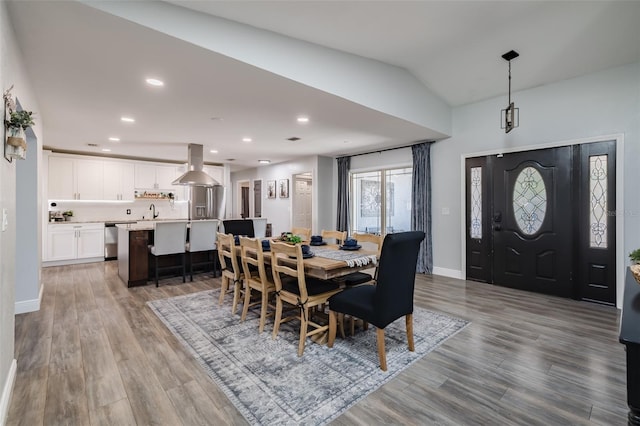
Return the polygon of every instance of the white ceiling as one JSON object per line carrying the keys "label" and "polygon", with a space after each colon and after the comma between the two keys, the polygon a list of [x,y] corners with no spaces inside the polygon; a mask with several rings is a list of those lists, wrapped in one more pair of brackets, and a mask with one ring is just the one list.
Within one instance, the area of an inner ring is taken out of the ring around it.
{"label": "white ceiling", "polygon": [[[110,148],[112,154],[148,158],[187,161],[186,143],[203,143],[206,162],[225,162],[233,157],[233,169],[257,166],[257,160],[264,158],[277,162],[309,155],[336,155],[361,152],[402,145],[435,136],[434,131],[348,101],[72,1],[10,1],[9,12],[42,115],[45,147],[98,154],[102,148]],[[171,1],[177,5],[405,68],[452,107],[506,94],[507,65],[500,55],[513,48],[522,55],[512,62],[513,90],[517,91],[640,60],[640,1],[512,1]],[[156,73],[167,85],[161,89],[144,86],[144,78]],[[310,123],[302,126],[294,121],[298,113],[310,116]],[[118,118],[127,114],[136,117],[136,124],[125,125]],[[108,136],[120,136],[121,143],[108,142]],[[285,140],[293,136],[303,138],[296,143]],[[251,143],[240,142],[246,136],[253,138]]]}

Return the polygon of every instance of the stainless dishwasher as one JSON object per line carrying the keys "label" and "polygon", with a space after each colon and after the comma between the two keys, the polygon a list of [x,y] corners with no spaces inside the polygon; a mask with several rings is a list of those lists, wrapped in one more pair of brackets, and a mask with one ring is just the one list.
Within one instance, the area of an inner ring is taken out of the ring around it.
{"label": "stainless dishwasher", "polygon": [[112,260],[117,259],[118,245],[118,231],[115,225],[117,224],[136,223],[136,221],[115,221],[113,222],[105,222],[104,248],[105,254],[105,260]]}

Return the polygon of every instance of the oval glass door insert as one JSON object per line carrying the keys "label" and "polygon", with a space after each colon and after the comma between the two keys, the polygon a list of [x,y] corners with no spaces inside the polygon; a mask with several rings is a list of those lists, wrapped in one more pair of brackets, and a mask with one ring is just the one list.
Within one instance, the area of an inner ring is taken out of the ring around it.
{"label": "oval glass door insert", "polygon": [[539,231],[545,218],[547,206],[547,199],[546,188],[541,174],[534,167],[526,167],[521,171],[516,180],[513,193],[513,209],[516,222],[522,233],[528,235],[532,235]]}

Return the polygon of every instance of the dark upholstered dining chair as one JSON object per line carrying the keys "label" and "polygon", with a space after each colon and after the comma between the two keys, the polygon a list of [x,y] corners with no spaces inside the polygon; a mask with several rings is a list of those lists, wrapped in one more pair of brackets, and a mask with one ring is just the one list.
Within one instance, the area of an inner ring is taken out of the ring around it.
{"label": "dark upholstered dining chair", "polygon": [[389,234],[384,239],[378,268],[377,285],[367,285],[348,288],[329,298],[329,335],[328,346],[332,347],[335,339],[338,313],[347,314],[361,319],[377,327],[377,344],[380,367],[383,371],[387,371],[384,332],[385,327],[402,316],[406,317],[407,338],[410,352],[414,350],[413,331],[413,321],[412,317],[416,266],[420,244],[426,235],[421,230],[401,233]]}

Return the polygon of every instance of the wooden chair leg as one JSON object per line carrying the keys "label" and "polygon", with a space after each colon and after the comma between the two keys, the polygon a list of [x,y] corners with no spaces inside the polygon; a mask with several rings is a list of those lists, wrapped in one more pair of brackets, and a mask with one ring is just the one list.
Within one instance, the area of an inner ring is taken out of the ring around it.
{"label": "wooden chair leg", "polygon": [[338,314],[338,323],[340,334],[342,339],[346,338],[344,327],[345,316],[343,313],[339,313],[341,314]]}
{"label": "wooden chair leg", "polygon": [[329,313],[329,333],[327,345],[330,348],[332,348],[335,340],[336,335],[337,323],[337,316],[335,312],[330,310]]}
{"label": "wooden chair leg", "polygon": [[281,320],[283,305],[281,300],[280,297],[276,296],[276,308],[274,322],[274,327],[272,335],[272,339],[275,339],[277,336]]}
{"label": "wooden chair leg", "polygon": [[298,352],[298,356],[302,356],[303,352],[304,352],[307,334],[309,310],[305,305],[301,310],[301,319],[300,317],[301,323],[300,334]]}
{"label": "wooden chair leg", "polygon": [[266,322],[266,318],[268,303],[268,294],[266,291],[262,291],[261,294],[261,313],[260,318],[259,333],[262,333],[264,331],[264,327]]}
{"label": "wooden chair leg", "polygon": [[350,316],[350,330],[351,336],[354,336],[355,334],[355,326],[356,318],[352,316]]}
{"label": "wooden chair leg", "polygon": [[232,314],[236,313],[240,297],[240,291],[241,293],[240,286],[243,280],[238,280],[240,281],[234,281],[234,292],[232,308]]}
{"label": "wooden chair leg", "polygon": [[386,355],[384,337],[384,329],[378,327],[377,332],[377,343],[378,353],[380,364],[380,369],[387,372]]}
{"label": "wooden chair leg", "polygon": [[222,305],[225,296],[228,289],[229,280],[228,277],[227,277],[223,275],[221,279],[221,288],[219,300],[219,305]]}
{"label": "wooden chair leg", "polygon": [[250,301],[251,293],[251,289],[249,285],[248,280],[245,280],[244,298],[244,302],[243,307],[241,318],[241,322],[244,322],[247,314]]}
{"label": "wooden chair leg", "polygon": [[409,351],[413,351],[415,350],[414,346],[413,327],[413,319],[412,314],[409,314],[405,317],[406,321],[406,325],[408,344]]}

